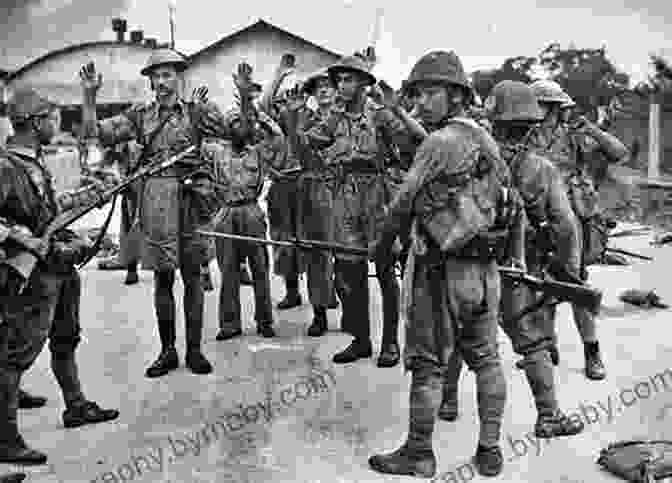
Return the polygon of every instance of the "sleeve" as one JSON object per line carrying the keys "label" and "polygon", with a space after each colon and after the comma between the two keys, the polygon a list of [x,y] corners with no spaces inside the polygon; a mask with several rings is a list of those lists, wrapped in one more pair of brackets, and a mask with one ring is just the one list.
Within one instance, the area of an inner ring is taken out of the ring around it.
{"label": "sleeve", "polygon": [[104,146],[111,146],[139,138],[142,110],[142,106],[133,106],[123,113],[97,122],[97,136],[100,142]]}
{"label": "sleeve", "polygon": [[573,273],[578,275],[580,269],[581,243],[579,237],[578,221],[574,214],[569,200],[566,193],[566,188],[559,175],[556,170],[549,170],[549,185],[547,211],[549,221],[557,238],[557,254],[560,259]]}
{"label": "sleeve", "polygon": [[413,213],[413,204],[417,195],[425,184],[433,178],[435,174],[456,163],[460,155],[459,150],[462,144],[456,139],[444,138],[435,133],[427,138],[418,149],[413,163],[408,173],[390,205],[386,209],[386,216],[382,228],[382,238],[387,241],[393,240],[395,235],[405,226],[410,223]]}
{"label": "sleeve", "polygon": [[230,124],[222,110],[213,102],[199,103],[195,104],[196,108],[194,123],[194,127],[202,138],[210,137],[228,139],[232,138]]}

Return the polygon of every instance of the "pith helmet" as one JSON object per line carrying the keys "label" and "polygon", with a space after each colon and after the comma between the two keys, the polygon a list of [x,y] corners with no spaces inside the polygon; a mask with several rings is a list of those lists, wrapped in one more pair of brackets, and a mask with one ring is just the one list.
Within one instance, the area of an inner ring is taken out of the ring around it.
{"label": "pith helmet", "polygon": [[172,65],[180,72],[184,71],[188,65],[186,60],[182,55],[171,49],[157,49],[150,55],[145,66],[140,73],[144,76],[149,76],[154,69],[160,66],[167,65]]}
{"label": "pith helmet", "polygon": [[306,93],[311,94],[316,90],[317,84],[320,80],[325,79],[330,81],[332,80],[329,74],[328,69],[320,69],[312,74],[307,78],[303,84],[303,89]]}
{"label": "pith helmet", "polygon": [[35,90],[29,88],[26,88],[15,91],[8,105],[8,109],[9,117],[14,120],[26,120],[32,117],[45,115],[58,106],[57,104],[38,94]]}
{"label": "pith helmet", "polygon": [[414,66],[405,85],[406,88],[413,88],[416,83],[423,82],[435,82],[458,85],[464,87],[471,93],[472,87],[466,75],[461,61],[457,55],[452,51],[448,52],[442,51],[433,51],[423,56]]}
{"label": "pith helmet", "polygon": [[569,97],[557,82],[549,80],[538,80],[529,85],[539,102],[556,103],[562,104],[566,103]]}
{"label": "pith helmet", "polygon": [[376,77],[370,73],[369,68],[364,59],[358,56],[353,55],[353,56],[344,57],[338,62],[327,69],[328,74],[335,83],[335,77],[338,72],[355,72],[365,77],[368,85],[374,85],[377,81]]}
{"label": "pith helmet", "polygon": [[493,89],[486,103],[486,109],[490,118],[494,121],[529,121],[538,122],[543,120],[544,116],[542,112],[531,88],[524,83],[516,81],[505,80],[498,83]]}

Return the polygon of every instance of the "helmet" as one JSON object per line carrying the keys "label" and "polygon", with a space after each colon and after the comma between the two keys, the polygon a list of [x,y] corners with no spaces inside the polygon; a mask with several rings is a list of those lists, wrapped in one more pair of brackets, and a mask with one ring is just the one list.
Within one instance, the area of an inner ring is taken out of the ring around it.
{"label": "helmet", "polygon": [[334,82],[336,74],[340,72],[357,72],[365,77],[368,85],[374,85],[377,81],[376,77],[370,73],[369,67],[366,62],[362,57],[355,55],[351,56],[345,57],[338,62],[327,69],[327,73]]}
{"label": "helmet", "polygon": [[323,79],[331,80],[331,77],[329,75],[328,69],[321,69],[311,74],[304,82],[303,85],[303,89],[306,93],[311,94],[315,91],[318,82]]}
{"label": "helmet", "polygon": [[569,97],[557,82],[549,80],[538,80],[529,85],[539,102],[558,103],[562,104],[567,102]]}
{"label": "helmet", "polygon": [[182,55],[171,49],[164,48],[156,50],[150,55],[145,66],[140,73],[144,76],[149,76],[156,67],[164,65],[172,65],[180,72],[185,71],[188,65],[186,60]]}
{"label": "helmet", "polygon": [[567,108],[574,107],[576,106],[576,102],[566,93],[565,92],[566,99],[564,103],[561,106],[562,109]]}
{"label": "helmet", "polygon": [[544,115],[539,106],[536,98],[531,88],[523,82],[507,80],[504,80],[496,84],[486,102],[486,109],[490,118],[495,121],[532,121],[537,122],[544,120]]}
{"label": "helmet", "polygon": [[458,56],[452,51],[448,52],[442,51],[433,51],[422,57],[414,66],[405,85],[406,88],[412,88],[414,84],[424,81],[447,83],[462,86],[472,93],[472,87],[466,75],[462,64]]}
{"label": "helmet", "polygon": [[32,117],[48,114],[53,109],[57,107],[57,104],[52,102],[38,94],[35,90],[28,88],[15,91],[8,105],[8,110],[9,116],[12,120],[19,121],[26,120]]}

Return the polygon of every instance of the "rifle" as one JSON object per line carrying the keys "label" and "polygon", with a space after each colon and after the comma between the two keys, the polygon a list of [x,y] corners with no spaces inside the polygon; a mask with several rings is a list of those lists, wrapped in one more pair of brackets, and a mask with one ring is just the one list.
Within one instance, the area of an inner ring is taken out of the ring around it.
{"label": "rifle", "polygon": [[[197,146],[193,145],[163,161],[153,163],[138,170],[119,184],[103,192],[96,201],[90,204],[75,208],[57,215],[48,225],[40,238],[48,245],[56,233],[66,228],[92,211],[103,206],[116,195],[124,191],[134,183],[143,178],[155,175],[169,168],[196,150]],[[28,251],[24,251],[6,262],[21,274],[27,282],[40,257]]]}
{"label": "rifle", "polygon": [[540,278],[529,274],[522,270],[511,267],[499,267],[500,274],[514,282],[521,283],[526,285],[533,290],[544,292],[543,298],[549,300],[552,298],[558,299],[558,303],[569,302],[586,308],[594,314],[597,314],[601,305],[602,297],[602,292],[586,285],[559,281],[549,277]]}
{"label": "rifle", "polygon": [[608,252],[620,254],[624,255],[643,260],[651,261],[655,260],[651,257],[639,254],[625,250],[616,248],[609,247],[605,247],[605,252]]}

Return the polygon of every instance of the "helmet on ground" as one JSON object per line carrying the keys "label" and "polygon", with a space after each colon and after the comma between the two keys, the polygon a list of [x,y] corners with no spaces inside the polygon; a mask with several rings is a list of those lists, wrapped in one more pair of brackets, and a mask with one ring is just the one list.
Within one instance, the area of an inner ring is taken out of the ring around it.
{"label": "helmet on ground", "polygon": [[355,72],[365,77],[367,85],[372,85],[376,84],[377,80],[375,76],[370,73],[370,69],[366,62],[361,56],[354,55],[352,56],[344,57],[339,62],[327,68],[327,73],[334,83],[335,83],[336,74],[342,72]]}
{"label": "helmet on ground", "polygon": [[329,74],[328,69],[320,69],[307,77],[303,84],[303,91],[309,94],[313,94],[316,88],[319,81],[325,79],[330,81],[332,80]]}
{"label": "helmet on ground", "polygon": [[527,121],[538,122],[544,120],[544,115],[540,108],[537,100],[531,88],[523,82],[507,80],[504,80],[495,85],[489,97],[486,101],[486,108],[488,116],[494,121]]}
{"label": "helmet on ground", "polygon": [[452,51],[448,52],[442,51],[433,51],[423,56],[414,66],[404,87],[411,90],[418,82],[437,82],[462,86],[470,92],[472,92],[472,86],[464,71],[462,63],[458,56]]}
{"label": "helmet on ground", "polygon": [[160,66],[169,65],[173,65],[179,73],[187,69],[188,64],[185,58],[181,54],[171,49],[165,48],[156,50],[150,55],[145,66],[140,73],[144,76],[149,76],[154,69]]}
{"label": "helmet on ground", "polygon": [[15,121],[24,121],[30,118],[47,114],[53,109],[58,107],[58,105],[37,93],[34,89],[28,88],[24,88],[15,91],[8,104],[8,113],[10,118]]}
{"label": "helmet on ground", "polygon": [[530,86],[539,103],[541,102],[564,104],[569,97],[557,82],[550,80],[538,80],[530,84]]}

